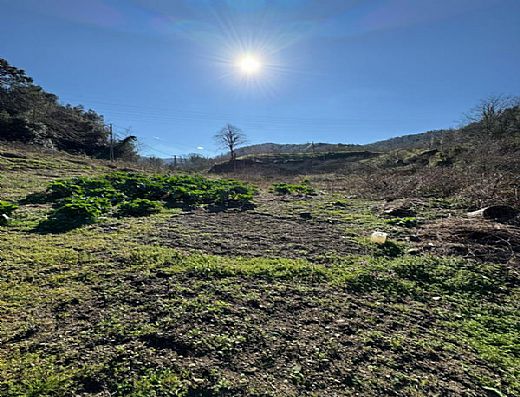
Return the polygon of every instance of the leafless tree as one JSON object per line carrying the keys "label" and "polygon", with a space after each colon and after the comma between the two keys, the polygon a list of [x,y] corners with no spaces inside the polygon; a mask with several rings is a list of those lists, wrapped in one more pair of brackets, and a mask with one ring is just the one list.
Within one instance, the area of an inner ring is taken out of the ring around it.
{"label": "leafless tree", "polygon": [[230,158],[233,162],[236,158],[236,148],[240,145],[244,144],[247,140],[245,134],[238,128],[230,124],[228,124],[218,132],[214,137],[217,144],[221,147],[229,150],[230,154]]}
{"label": "leafless tree", "polygon": [[488,98],[484,99],[467,114],[468,121],[472,123],[479,123],[482,129],[490,136],[503,133],[505,128],[505,119],[502,117],[504,113],[509,108],[520,105],[520,98],[501,95],[496,96],[489,96]]}

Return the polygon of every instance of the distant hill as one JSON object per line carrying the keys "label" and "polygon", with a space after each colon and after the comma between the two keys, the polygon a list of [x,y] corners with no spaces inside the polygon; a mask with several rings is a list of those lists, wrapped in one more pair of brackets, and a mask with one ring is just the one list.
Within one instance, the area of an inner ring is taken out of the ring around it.
{"label": "distant hill", "polygon": [[467,146],[478,145],[482,138],[492,137],[501,139],[507,136],[514,136],[519,134],[520,118],[520,107],[516,98],[506,102],[512,106],[499,106],[496,102],[501,98],[493,98],[490,103],[483,102],[481,106],[481,113],[475,115],[473,120],[469,120],[467,125],[457,129],[447,129],[428,131],[423,133],[409,134],[362,145],[343,143],[334,144],[328,143],[281,144],[273,143],[266,143],[247,146],[237,149],[237,156],[277,154],[327,153],[338,152],[360,151],[365,150],[377,152],[389,152],[397,150],[432,149],[454,144]]}
{"label": "distant hill", "polygon": [[401,136],[364,145],[319,143],[289,144],[266,143],[248,146],[237,149],[238,160],[234,165],[222,160],[212,168],[212,172],[232,172],[240,170],[271,174],[296,174],[353,171],[357,169],[369,167],[386,168],[413,166],[448,166],[458,164],[474,164],[480,166],[485,165],[520,170],[520,105],[506,108],[495,108],[490,112],[486,113],[487,106],[477,119],[458,129],[439,130]]}
{"label": "distant hill", "polygon": [[364,145],[361,146],[369,150],[388,151],[396,150],[425,148],[434,146],[442,140],[452,136],[454,134],[454,130],[437,130],[428,132],[405,135],[391,138]]}
{"label": "distant hill", "polygon": [[242,147],[237,149],[237,156],[242,156],[256,154],[265,154],[312,153],[337,152],[356,150],[360,145],[348,144],[314,143],[292,144],[262,143],[264,144],[258,144]]}

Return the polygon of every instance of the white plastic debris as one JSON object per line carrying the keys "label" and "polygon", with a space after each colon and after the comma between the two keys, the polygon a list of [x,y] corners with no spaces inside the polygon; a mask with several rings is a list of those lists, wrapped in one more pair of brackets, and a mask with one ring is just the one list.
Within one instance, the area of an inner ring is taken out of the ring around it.
{"label": "white plastic debris", "polygon": [[383,232],[377,232],[377,231],[372,233],[370,238],[371,242],[378,244],[385,244],[387,240],[388,234]]}

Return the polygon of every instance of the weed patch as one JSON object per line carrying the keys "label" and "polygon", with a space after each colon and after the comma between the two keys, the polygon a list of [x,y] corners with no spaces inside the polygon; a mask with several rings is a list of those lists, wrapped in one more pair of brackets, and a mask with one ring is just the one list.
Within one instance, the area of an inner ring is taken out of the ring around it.
{"label": "weed patch", "polygon": [[386,223],[397,226],[409,228],[416,227],[418,223],[416,218],[414,217],[406,217],[402,218],[394,218],[385,220]]}
{"label": "weed patch", "polygon": [[127,216],[135,216],[137,217],[150,215],[161,211],[161,207],[160,203],[146,199],[135,199],[130,201],[126,201],[120,204],[118,210],[117,215],[122,217]]}
{"label": "weed patch", "polygon": [[109,199],[97,197],[74,197],[64,199],[62,203],[49,215],[47,219],[41,222],[38,226],[38,230],[42,232],[63,232],[88,224],[94,223],[102,213],[107,212],[110,208],[110,204]]}
{"label": "weed patch", "polygon": [[315,189],[311,186],[309,182],[305,181],[301,184],[279,183],[274,183],[270,190],[275,193],[281,195],[294,195],[292,194],[301,195],[312,195],[316,194]]}
{"label": "weed patch", "polygon": [[201,205],[205,205],[213,209],[223,209],[233,207],[246,207],[251,206],[255,188],[242,182],[230,179],[222,179],[214,180],[199,176],[181,175],[172,176],[158,175],[149,175],[121,172],[118,172],[98,177],[76,177],[69,179],[52,181],[49,185],[42,201],[42,196],[26,198],[26,202],[43,201],[49,201],[54,203],[55,209],[49,214],[47,219],[39,223],[38,230],[45,232],[63,232],[87,224],[95,222],[101,214],[110,212],[114,206],[119,205],[116,216],[143,216],[159,212],[164,201],[169,207],[181,207]]}

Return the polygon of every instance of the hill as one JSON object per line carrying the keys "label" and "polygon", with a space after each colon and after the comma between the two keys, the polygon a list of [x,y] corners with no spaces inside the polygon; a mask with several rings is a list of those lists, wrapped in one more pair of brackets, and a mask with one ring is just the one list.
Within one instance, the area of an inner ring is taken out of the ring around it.
{"label": "hill", "polygon": [[475,168],[481,166],[484,153],[488,166],[507,167],[505,162],[500,162],[500,158],[504,155],[510,156],[507,163],[512,172],[518,170],[517,156],[520,144],[520,108],[517,100],[504,101],[500,98],[492,98],[482,103],[467,125],[457,129],[430,131],[423,133],[406,135],[363,145],[316,143],[294,144],[281,144],[269,143],[247,146],[236,149],[237,159],[233,164],[227,164],[225,159],[219,158],[214,159],[219,163],[212,168],[212,172],[250,171],[273,175],[277,173],[289,175],[330,172],[351,172],[359,168],[375,167],[379,170],[413,165],[430,166],[455,166],[460,163],[466,166],[471,162]]}
{"label": "hill", "polygon": [[495,106],[495,99],[482,104],[473,121],[458,129],[431,131],[425,133],[402,136],[366,145],[342,145],[318,144],[313,152],[308,144],[296,145],[283,145],[267,144],[243,148],[236,162],[223,162],[212,167],[211,172],[220,173],[238,173],[244,176],[253,175],[275,178],[281,175],[294,178],[300,175],[325,174],[348,175],[352,193],[386,198],[413,197],[418,194],[439,197],[451,197],[458,195],[477,206],[495,202],[502,202],[516,205],[520,203],[518,192],[520,169],[520,106],[508,101],[509,106]]}
{"label": "hill", "polygon": [[12,66],[4,59],[0,58],[0,140],[25,143],[42,147],[101,158],[109,158],[113,156],[126,160],[135,159],[137,155],[135,145],[136,138],[132,136],[122,139],[114,139],[109,129],[105,124],[103,116],[90,109],[86,110],[81,106],[74,106],[67,104],[61,104],[57,96],[48,92],[34,83],[32,78],[27,75],[24,70]]}
{"label": "hill", "polygon": [[313,143],[295,144],[288,144],[266,143],[246,146],[237,149],[237,156],[243,156],[261,154],[289,154],[294,153],[298,154],[303,153],[314,153],[337,152],[352,150],[356,150],[360,145],[346,144]]}

